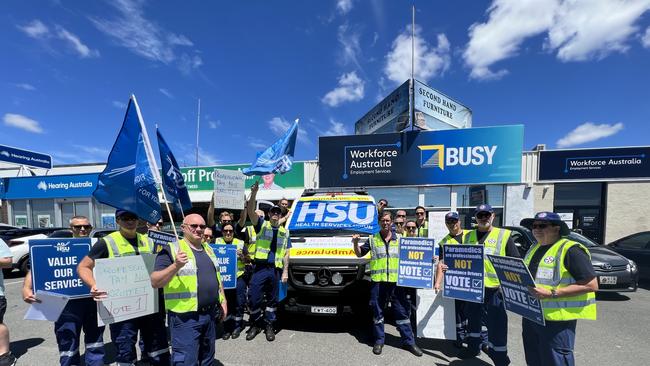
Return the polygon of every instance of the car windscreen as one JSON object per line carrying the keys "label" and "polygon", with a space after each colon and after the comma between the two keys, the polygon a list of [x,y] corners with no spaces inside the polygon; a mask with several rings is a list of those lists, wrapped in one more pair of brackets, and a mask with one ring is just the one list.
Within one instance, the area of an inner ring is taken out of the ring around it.
{"label": "car windscreen", "polygon": [[572,240],[580,243],[586,246],[587,247],[598,247],[598,244],[595,243],[589,239],[582,235],[575,232],[571,232],[568,236],[568,238]]}

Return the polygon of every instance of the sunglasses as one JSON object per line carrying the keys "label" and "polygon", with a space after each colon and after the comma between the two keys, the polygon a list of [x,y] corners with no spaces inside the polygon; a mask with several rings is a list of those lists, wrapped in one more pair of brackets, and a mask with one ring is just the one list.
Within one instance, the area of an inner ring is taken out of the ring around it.
{"label": "sunglasses", "polygon": [[416,212],[416,215],[423,215],[426,213],[423,211],[419,212]]}
{"label": "sunglasses", "polygon": [[483,212],[476,214],[476,217],[480,219],[489,218],[491,215],[491,213],[486,212]]}
{"label": "sunglasses", "polygon": [[231,230],[222,230],[222,233],[232,233],[235,231]]}
{"label": "sunglasses", "polygon": [[405,224],[402,222],[395,222],[396,225],[400,225],[400,226]]}
{"label": "sunglasses", "polygon": [[118,219],[122,221],[136,221],[137,219],[137,217],[135,216],[123,216],[125,215],[121,216]]}
{"label": "sunglasses", "polygon": [[79,230],[83,230],[82,229],[87,231],[92,229],[92,226],[90,225],[72,225],[73,229]]}
{"label": "sunglasses", "polygon": [[542,223],[540,224],[533,224],[532,227],[534,229],[544,229],[549,226],[551,225],[547,223]]}
{"label": "sunglasses", "polygon": [[406,229],[409,230],[415,230],[418,228],[415,226],[406,226]]}
{"label": "sunglasses", "polygon": [[457,220],[445,220],[445,223],[448,224],[455,224],[459,221]]}
{"label": "sunglasses", "polygon": [[401,215],[396,215],[396,217],[406,217],[406,215],[403,215],[399,214]]}
{"label": "sunglasses", "polygon": [[207,226],[203,224],[183,224],[185,225],[193,230],[196,230],[198,227],[200,230],[204,230]]}

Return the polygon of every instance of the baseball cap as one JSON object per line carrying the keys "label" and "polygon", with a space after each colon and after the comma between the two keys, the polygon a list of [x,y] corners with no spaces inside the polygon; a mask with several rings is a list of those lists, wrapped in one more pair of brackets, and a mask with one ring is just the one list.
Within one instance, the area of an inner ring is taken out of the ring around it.
{"label": "baseball cap", "polygon": [[450,212],[449,212],[445,215],[445,219],[448,220],[459,220],[459,216],[458,212],[452,211]]}
{"label": "baseball cap", "polygon": [[527,218],[520,221],[520,225],[532,230],[532,226],[533,222],[538,221],[543,221],[552,223],[561,226],[560,235],[565,236],[569,234],[570,230],[565,222],[561,218],[559,214],[552,212],[539,212],[532,218]]}
{"label": "baseball cap", "polygon": [[488,204],[482,204],[477,206],[474,213],[475,215],[482,212],[494,213],[494,211],[492,207]]}
{"label": "baseball cap", "polygon": [[276,211],[281,214],[282,212],[282,208],[280,206],[276,205],[272,206],[269,210],[269,214],[275,211]]}
{"label": "baseball cap", "polygon": [[115,217],[117,218],[125,214],[130,214],[136,216],[135,214],[131,212],[126,210],[118,209],[115,213]]}

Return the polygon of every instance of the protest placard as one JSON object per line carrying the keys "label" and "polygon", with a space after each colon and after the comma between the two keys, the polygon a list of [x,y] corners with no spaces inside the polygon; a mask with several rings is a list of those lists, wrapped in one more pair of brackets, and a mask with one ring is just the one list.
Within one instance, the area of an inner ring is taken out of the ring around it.
{"label": "protest placard", "polygon": [[218,208],[237,209],[241,209],[243,204],[243,198],[245,194],[245,184],[246,176],[239,171],[234,170],[214,169],[214,207]]}
{"label": "protest placard", "polygon": [[493,266],[499,279],[506,309],[521,316],[539,324],[545,325],[541,301],[529,293],[528,287],[535,287],[534,280],[524,262],[521,258],[517,258],[487,255]]}
{"label": "protest placard", "polygon": [[213,249],[219,265],[219,269],[224,289],[231,289],[236,288],[237,278],[237,246],[233,244],[209,244]]}
{"label": "protest placard", "polygon": [[434,240],[428,238],[400,237],[399,246],[398,286],[431,289],[433,285],[434,276],[435,272],[433,264],[434,256]]}
{"label": "protest placard", "polygon": [[444,288],[443,292],[445,297],[474,302],[482,303],[484,296],[484,247],[481,245],[470,245],[446,244],[443,246],[444,254],[444,262],[448,267],[444,275]]}
{"label": "protest placard", "polygon": [[89,289],[81,280],[78,276],[76,268],[79,263],[89,252],[91,245],[91,238],[60,238],[58,239],[33,239],[29,241],[31,272],[34,292],[45,291],[66,296],[72,298],[86,297],[89,296]]}
{"label": "protest placard", "polygon": [[107,298],[98,303],[98,325],[101,326],[151,314],[158,311],[158,291],[151,286],[150,275],[153,268],[153,261],[155,257],[151,254],[147,255],[128,256],[113,258],[99,259],[95,261],[94,274],[97,288],[107,292]]}
{"label": "protest placard", "polygon": [[168,243],[177,241],[176,236],[173,234],[160,231],[149,230],[147,236],[153,241],[154,245],[154,253],[159,253],[162,249],[167,247],[170,244]]}
{"label": "protest placard", "polygon": [[68,302],[69,297],[59,294],[46,291],[40,291],[36,296],[39,301],[31,304],[24,317],[25,320],[42,320],[56,322],[59,318],[61,314]]}
{"label": "protest placard", "polygon": [[456,325],[455,304],[453,299],[449,299],[444,297],[441,292],[437,292],[434,290],[421,289],[417,291],[417,310],[416,314],[417,326],[417,336],[427,338],[437,339],[456,340]]}

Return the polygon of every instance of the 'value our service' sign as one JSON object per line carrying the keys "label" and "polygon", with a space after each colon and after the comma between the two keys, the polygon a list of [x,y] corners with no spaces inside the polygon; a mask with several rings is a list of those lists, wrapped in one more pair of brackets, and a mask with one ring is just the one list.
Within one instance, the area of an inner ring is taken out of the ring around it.
{"label": "'value our service' sign", "polygon": [[398,285],[405,287],[423,288],[430,289],[433,287],[434,273],[433,263],[434,257],[434,240],[427,238],[401,237],[399,243]]}
{"label": "'value our service' sign", "polygon": [[377,219],[377,211],[373,198],[366,196],[336,196],[332,197],[320,196],[304,197],[297,201],[289,222],[289,230],[348,230],[358,232],[373,234],[379,231]]}
{"label": "'value our service' sign", "polygon": [[545,325],[541,301],[529,293],[528,287],[535,287],[534,281],[524,262],[521,258],[517,258],[487,255],[493,266],[499,279],[506,309],[521,316],[539,324]]}
{"label": "'value our service' sign", "polygon": [[219,269],[222,282],[224,289],[231,289],[236,288],[237,276],[237,246],[230,244],[209,244],[213,249],[219,265]]}
{"label": "'value our service' sign", "polygon": [[397,186],[401,185],[448,184],[520,183],[521,179],[521,169],[523,138],[523,125],[482,128],[456,129],[437,131],[410,131],[402,133],[349,136],[319,137],[319,174],[321,187]]}
{"label": "'value our service' sign", "polygon": [[4,145],[0,145],[0,161],[21,165],[29,166],[39,168],[52,169],[52,157],[49,155],[16,148]]}
{"label": "'value our service' sign", "polygon": [[89,289],[81,280],[78,276],[76,268],[79,262],[89,253],[91,245],[91,238],[85,238],[73,239],[71,238],[59,239],[35,239],[29,240],[30,259],[31,271],[34,292],[45,291],[62,295],[73,298],[89,296]]}
{"label": "'value our service' sign", "polygon": [[474,302],[482,303],[484,298],[484,247],[481,245],[461,245],[446,244],[443,246],[444,256],[444,262],[448,267],[444,275],[444,289],[443,293],[445,297]]}

